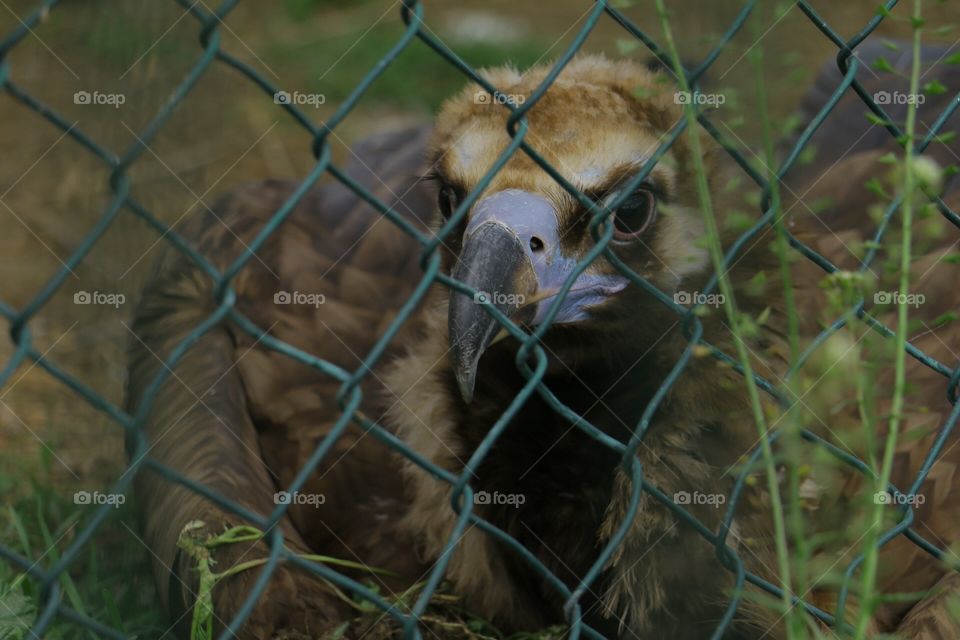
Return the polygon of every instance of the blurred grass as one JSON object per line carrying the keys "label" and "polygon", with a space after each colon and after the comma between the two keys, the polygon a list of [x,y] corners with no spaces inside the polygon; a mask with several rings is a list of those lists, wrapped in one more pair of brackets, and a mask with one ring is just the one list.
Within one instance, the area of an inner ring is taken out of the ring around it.
{"label": "blurred grass", "polygon": [[368,4],[371,0],[283,0],[283,6],[286,13],[293,21],[302,21],[314,15],[325,8],[336,7],[344,7],[352,5],[364,4]]}
{"label": "blurred grass", "polygon": [[[300,65],[306,76],[321,79],[308,88],[324,94],[328,103],[340,103],[355,88],[358,78],[357,69],[372,69],[404,32],[396,23],[376,27],[351,49],[355,39],[354,34],[335,36],[317,36],[293,46],[274,43],[268,48],[271,60],[285,67]],[[464,83],[462,76],[450,73],[450,64],[418,40],[403,52],[391,66],[390,71],[378,80],[364,97],[364,101],[378,105],[388,105],[393,108],[423,112],[434,112],[444,99],[463,87]],[[508,61],[523,69],[542,59],[549,45],[538,38],[531,39],[509,44],[467,43],[457,47],[457,54],[474,67],[494,66]],[[344,58],[331,67],[327,62],[328,55],[317,54],[323,51],[348,51]]]}
{"label": "blurred grass", "polygon": [[[110,516],[97,537],[98,544],[86,546],[59,581],[64,602],[80,613],[107,624],[133,638],[160,638],[169,625],[158,609],[146,548],[136,540],[136,506],[129,499]],[[45,567],[60,561],[61,551],[72,542],[84,525],[85,511],[60,489],[51,467],[56,464],[50,452],[42,450],[39,460],[21,459],[17,466],[7,466],[0,478],[0,494],[13,497],[0,512],[0,539],[20,554],[35,559]],[[32,637],[29,630],[39,613],[37,603],[41,601],[40,584],[16,573],[10,565],[0,561],[0,640],[20,640]],[[45,638],[52,640],[99,637],[91,632],[81,632],[78,627],[59,621],[52,625]]]}

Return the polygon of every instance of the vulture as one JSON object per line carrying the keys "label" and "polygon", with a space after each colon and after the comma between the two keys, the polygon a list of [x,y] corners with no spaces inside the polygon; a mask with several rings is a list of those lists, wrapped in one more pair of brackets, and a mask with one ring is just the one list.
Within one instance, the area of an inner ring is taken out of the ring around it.
{"label": "vulture", "polygon": [[[753,328],[738,339],[709,284],[714,275],[697,185],[696,161],[702,162],[724,252],[759,215],[741,168],[704,130],[683,132],[661,157],[654,154],[683,116],[670,75],[636,62],[582,54],[575,56],[526,115],[528,145],[594,203],[619,205],[592,230],[593,212],[522,150],[509,157],[479,194],[473,192],[509,144],[508,110],[473,84],[445,102],[432,126],[373,136],[355,145],[342,172],[426,238],[451,227],[436,243],[441,273],[467,286],[461,290],[436,281],[406,310],[424,277],[423,245],[338,181],[312,187],[230,282],[236,316],[221,313],[225,297],[207,271],[181,250],[166,253],[146,286],[135,317],[128,391],[130,409],[142,411],[148,466],[134,485],[163,603],[184,635],[199,589],[196,562],[180,542],[196,526],[211,536],[245,523],[240,515],[156,470],[171,469],[255,514],[268,515],[343,416],[340,379],[290,356],[290,347],[357,376],[360,414],[435,466],[458,477],[528,382],[526,366],[542,372],[542,383],[515,409],[478,463],[469,468],[473,513],[518,541],[527,555],[471,523],[446,553],[458,519],[450,485],[352,419],[304,483],[279,524],[289,550],[349,561],[341,571],[388,598],[403,596],[443,559],[445,587],[469,611],[507,634],[567,624],[569,611],[558,587],[530,566],[529,553],[574,591],[622,526],[625,537],[578,600],[583,622],[605,638],[710,638],[735,593],[742,598],[725,638],[785,638],[790,618],[774,596],[749,581],[741,592],[710,541],[661,497],[675,500],[708,531],[719,532],[737,478],[748,471],[726,540],[752,575],[779,585],[770,487],[780,486],[787,516],[802,519],[789,545],[805,543],[807,582],[795,595],[825,613],[858,624],[860,574],[854,574],[841,614],[837,605],[843,572],[862,547],[876,482],[809,439],[784,437],[774,448],[775,479],[748,459],[760,440],[748,388],[738,367],[700,347],[687,352],[693,318],[707,343],[736,359],[739,339],[757,376],[794,393],[792,420],[841,450],[879,465],[895,386],[890,341],[854,318],[816,351],[789,384],[793,329],[802,348],[847,307],[833,307],[824,269],[803,257],[784,261],[770,226],[742,245],[726,273],[737,307]],[[879,223],[877,178],[896,170],[883,157],[903,149],[884,128],[868,122],[860,98],[848,94],[812,137],[815,154],[785,176],[780,189],[786,229],[846,275],[859,269]],[[948,548],[958,541],[960,447],[950,434],[919,495],[913,529],[947,555],[942,561],[901,535],[881,547],[876,584],[882,594],[913,594],[875,601],[867,631],[927,639],[960,637],[951,608],[960,591]],[[279,563],[237,635],[243,638],[363,636],[347,624],[356,613],[330,582],[292,562]],[[927,302],[910,310],[913,346],[955,368],[960,331],[944,317],[958,309],[957,267],[946,259],[959,231],[937,213],[918,217],[912,286]],[[300,185],[272,179],[237,189],[177,231],[188,245],[223,273]],[[908,356],[906,398],[890,481],[906,492],[951,411],[947,377]],[[225,629],[261,575],[256,565],[218,581],[211,594],[216,628]],[[521,72],[508,66],[482,72],[506,96],[529,98],[552,69],[543,64]],[[645,489],[632,512],[633,481],[612,442],[628,444],[653,400],[658,403],[636,450]],[[218,545],[209,552],[218,571],[271,555],[267,541]],[[879,291],[897,285],[896,252],[884,244],[868,272]],[[827,69],[805,97],[801,112],[811,121],[841,78]],[[518,361],[518,334],[502,330],[496,311],[538,338],[539,356]],[[867,369],[873,372],[866,406],[877,431],[866,439],[854,382]],[[905,90],[902,74],[863,75],[866,91]],[[932,144],[924,156],[946,168],[960,148],[947,139]],[[960,76],[924,53],[929,76],[955,88]],[[896,308],[867,296],[871,317],[895,328]],[[930,127],[948,98],[929,96],[917,119]],[[163,369],[174,348],[206,322],[171,372]],[[654,397],[685,353],[689,363],[662,399]],[[959,182],[944,179],[942,200],[958,212]],[[773,427],[785,413],[764,393],[763,414]],[[801,504],[787,503],[792,473],[799,473]],[[826,622],[805,616],[803,633],[826,632]],[[379,341],[402,312],[409,314],[383,349]],[[866,65],[884,49],[870,43],[859,52]],[[891,103],[887,113],[902,124],[907,106]],[[597,234],[609,234],[608,252],[594,254]],[[161,373],[166,376],[146,405],[145,392]],[[655,164],[641,183],[632,180],[653,159]],[[896,506],[886,506],[886,526],[897,519]]]}

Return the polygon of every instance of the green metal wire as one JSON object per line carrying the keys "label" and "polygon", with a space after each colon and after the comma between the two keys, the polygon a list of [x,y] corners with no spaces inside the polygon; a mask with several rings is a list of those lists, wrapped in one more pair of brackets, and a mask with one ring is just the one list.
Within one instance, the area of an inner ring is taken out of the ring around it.
{"label": "green metal wire", "polygon": [[[418,622],[443,578],[451,553],[468,526],[474,525],[517,552],[562,597],[571,639],[605,637],[582,621],[581,601],[626,535],[645,491],[714,545],[719,563],[734,574],[736,590],[711,638],[720,639],[732,623],[741,602],[741,588],[748,582],[780,598],[780,588],[745,570],[743,559],[726,541],[750,470],[762,452],[758,444],[735,482],[718,530],[712,531],[646,479],[635,454],[658,407],[688,365],[695,347],[701,346],[742,373],[736,360],[704,341],[701,320],[621,262],[608,247],[613,229],[603,222],[619,202],[599,205],[575,188],[526,143],[526,116],[581,47],[604,14],[673,69],[673,62],[656,41],[605,0],[597,0],[572,41],[524,105],[503,104],[511,112],[506,125],[512,141],[435,236],[427,236],[332,163],[328,136],[345,120],[399,55],[418,39],[458,71],[497,97],[501,92],[423,27],[423,2],[403,0],[400,15],[407,28],[326,122],[317,125],[292,103],[277,105],[311,136],[316,164],[295,191],[275,212],[237,259],[221,272],[131,195],[128,171],[213,64],[219,61],[262,90],[267,100],[278,90],[262,74],[221,48],[220,26],[239,0],[227,0],[211,11],[200,3],[176,0],[198,23],[201,53],[164,105],[121,155],[114,154],[13,81],[8,55],[59,2],[46,0],[0,41],[0,88],[25,108],[34,111],[110,168],[111,203],[66,261],[21,310],[0,301],[0,315],[9,322],[14,353],[0,371],[0,388],[24,362],[34,362],[123,428],[132,463],[111,491],[126,492],[137,473],[154,472],[199,494],[266,531],[270,552],[248,597],[220,638],[232,637],[243,624],[281,560],[304,567],[357,597],[373,604],[402,625],[406,638],[421,638]],[[453,532],[412,607],[406,614],[367,587],[329,567],[302,558],[287,550],[278,524],[288,508],[283,503],[265,518],[149,457],[142,427],[157,393],[178,362],[205,333],[227,319],[264,346],[339,381],[340,417],[287,489],[295,492],[308,480],[352,422],[452,488],[451,509],[458,515]],[[597,243],[566,280],[544,323],[528,334],[491,305],[484,306],[521,344],[515,363],[527,382],[480,443],[461,474],[453,474],[431,463],[382,426],[357,413],[363,397],[360,385],[434,283],[471,295],[476,291],[441,273],[439,249],[500,169],[517,153],[525,153],[592,214],[590,230]],[[233,279],[323,175],[329,174],[420,244],[423,275],[412,294],[356,370],[351,372],[274,338],[237,310]],[[214,282],[216,309],[175,348],[147,387],[134,415],[126,413],[37,351],[28,325],[124,210],[144,221]],[[473,513],[472,471],[481,464],[518,410],[535,393],[574,427],[621,455],[621,465],[633,487],[627,515],[579,584],[572,591],[516,539]],[[577,276],[601,254],[633,282],[679,316],[688,345],[652,398],[627,444],[611,438],[563,403],[543,383],[547,360],[539,342]],[[59,580],[107,517],[111,505],[100,505],[60,558],[48,566],[0,544],[0,557],[41,585],[42,605],[31,632],[40,638],[57,616],[106,638],[124,638],[124,634],[65,605]],[[852,89],[895,138],[903,134],[856,78],[861,66],[852,51],[883,22],[880,13],[852,38],[845,41],[805,0],[797,0],[798,7],[838,49],[837,62],[842,78],[826,103],[800,135],[775,174],[781,180],[841,98]],[[948,367],[909,343],[906,348],[912,357],[948,379],[948,400],[953,406],[906,495],[917,493],[960,418],[960,366]],[[698,121],[762,191],[761,216],[727,251],[724,264],[730,265],[749,241],[772,224],[777,211],[770,201],[772,187],[716,128],[704,113]],[[716,45],[694,69],[683,71],[693,87],[745,23],[757,1],[746,1]],[[913,530],[913,509],[903,506],[899,521],[877,538],[880,546],[902,534],[934,557],[941,558],[945,551]],[[848,565],[834,616],[798,598],[793,602],[840,632],[851,579],[864,559],[861,553]],[[819,446],[864,475],[872,473],[866,463],[806,430],[802,438]],[[847,324],[842,316],[813,340],[787,375],[793,375],[828,338]],[[630,186],[638,185],[684,130],[683,120],[667,136]],[[791,246],[829,274],[838,270],[829,260],[786,231]],[[915,146],[919,154],[931,143],[960,105],[959,94],[936,120],[928,135]],[[894,332],[871,316],[861,299],[852,311],[883,336]],[[886,210],[873,240],[879,244],[900,204],[897,199]],[[945,219],[960,228],[960,217],[939,198],[932,200]],[[778,402],[786,404],[772,383],[755,375],[758,385]],[[860,269],[868,270],[878,252],[871,248]],[[772,446],[780,435],[775,430],[769,437]],[[714,276],[705,293],[718,285]]]}

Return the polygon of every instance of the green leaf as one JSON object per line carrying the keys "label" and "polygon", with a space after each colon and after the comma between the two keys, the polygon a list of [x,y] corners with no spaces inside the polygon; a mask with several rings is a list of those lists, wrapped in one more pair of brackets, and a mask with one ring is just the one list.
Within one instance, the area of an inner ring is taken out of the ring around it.
{"label": "green leaf", "polygon": [[950,323],[956,321],[958,317],[957,313],[952,311],[948,311],[936,318],[933,323],[934,326],[942,325]]}
{"label": "green leaf", "polygon": [[481,620],[474,618],[467,621],[466,624],[469,629],[475,633],[483,632],[487,625]]}
{"label": "green leaf", "polygon": [[800,165],[805,166],[809,165],[815,160],[817,152],[815,145],[809,144],[803,149],[798,157],[797,161]]}
{"label": "green leaf", "polygon": [[636,97],[641,98],[647,98],[661,94],[663,91],[653,87],[638,86],[633,89],[633,93]]}
{"label": "green leaf", "polygon": [[732,129],[736,129],[742,127],[746,122],[746,118],[741,115],[737,115],[732,118],[726,122],[727,126]]}
{"label": "green leaf", "polygon": [[884,72],[893,72],[895,71],[893,67],[887,59],[882,56],[878,56],[872,64],[873,68],[879,71]]}
{"label": "green leaf", "polygon": [[941,258],[941,262],[944,262],[950,264],[960,264],[960,252],[953,252],[953,253],[946,255]]}
{"label": "green leaf", "polygon": [[743,212],[734,210],[729,212],[725,220],[725,227],[730,230],[740,232],[746,231],[748,229],[754,224],[754,218]]}
{"label": "green leaf", "polygon": [[810,210],[815,213],[821,213],[834,206],[834,198],[830,196],[824,196],[808,203]]}
{"label": "green leaf", "polygon": [[770,306],[767,306],[758,316],[756,320],[757,325],[765,325],[771,315],[772,309]]}
{"label": "green leaf", "polygon": [[744,316],[740,318],[739,327],[741,334],[744,338],[756,338],[760,333],[759,326],[749,317]]}
{"label": "green leaf", "polygon": [[4,593],[0,594],[0,638],[14,640],[20,640],[27,637],[36,615],[36,610],[32,600],[21,591],[19,582],[14,584]]}
{"label": "green leaf", "polygon": [[880,157],[877,161],[884,164],[897,164],[898,160],[897,156],[892,152],[888,152],[888,153]]}
{"label": "green leaf", "polygon": [[751,296],[761,296],[765,291],[768,279],[767,274],[763,271],[758,271],[746,284],[744,288],[746,293]]}
{"label": "green leaf", "polygon": [[940,26],[934,29],[932,33],[937,36],[944,36],[948,34],[956,28],[956,24],[949,24],[949,23]]}
{"label": "green leaf", "polygon": [[784,135],[788,135],[801,127],[803,123],[803,119],[797,114],[793,114],[786,118],[781,126],[781,130]]}
{"label": "green leaf", "polygon": [[948,144],[957,138],[957,131],[954,130],[935,136],[934,140],[939,143]]}
{"label": "green leaf", "polygon": [[624,56],[628,55],[634,51],[639,47],[640,43],[638,40],[631,38],[618,38],[616,41],[616,46],[619,54]]}
{"label": "green leaf", "polygon": [[864,185],[867,190],[874,194],[887,199],[889,197],[884,188],[879,178],[873,177],[868,180]]}
{"label": "green leaf", "polygon": [[933,80],[923,86],[923,93],[932,96],[942,95],[947,92],[947,88],[942,83],[937,80]]}

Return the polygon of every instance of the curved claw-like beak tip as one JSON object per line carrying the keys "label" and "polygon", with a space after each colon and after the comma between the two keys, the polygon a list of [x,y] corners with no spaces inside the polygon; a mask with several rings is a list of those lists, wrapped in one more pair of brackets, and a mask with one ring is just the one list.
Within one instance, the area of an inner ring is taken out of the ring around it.
{"label": "curved claw-like beak tip", "polygon": [[464,403],[469,405],[472,401],[473,397],[475,382],[475,370],[469,372],[457,371],[456,378],[459,390]]}
{"label": "curved claw-like beak tip", "polygon": [[466,404],[470,404],[474,396],[478,365],[481,352],[477,352],[472,350],[464,351],[455,348],[454,361],[454,371],[455,377],[460,394]]}

